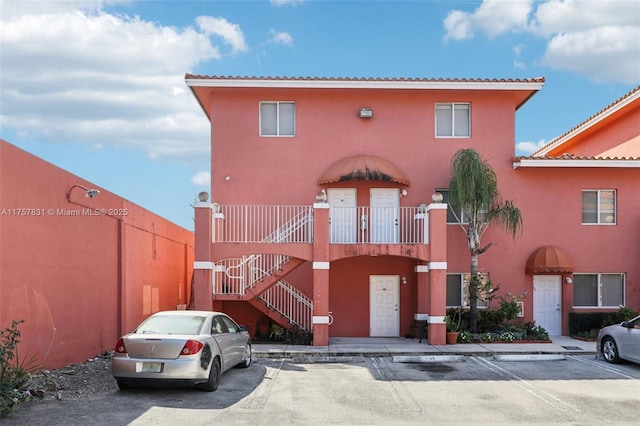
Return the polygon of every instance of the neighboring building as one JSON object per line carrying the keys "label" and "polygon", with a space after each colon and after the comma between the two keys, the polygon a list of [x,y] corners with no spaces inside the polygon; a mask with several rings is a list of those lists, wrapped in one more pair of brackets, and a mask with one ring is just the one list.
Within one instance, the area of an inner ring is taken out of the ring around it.
{"label": "neighboring building", "polygon": [[[522,298],[522,319],[542,325],[553,335],[568,333],[568,312],[573,309],[617,309],[620,304],[640,309],[638,250],[640,159],[637,90],[569,134],[551,143],[539,156],[513,158],[516,111],[543,87],[543,78],[505,80],[285,78],[210,77],[187,74],[186,81],[211,123],[211,200],[206,193],[196,207],[194,292],[196,308],[226,310],[243,323],[258,326],[263,314],[285,327],[313,331],[313,345],[326,345],[330,336],[406,336],[416,320],[428,319],[430,344],[445,344],[444,316],[447,306],[465,306],[464,280],[471,266],[465,236],[446,202],[451,158],[459,149],[472,147],[488,160],[497,174],[500,193],[522,210],[524,229],[517,239],[493,226],[482,238],[493,245],[480,259],[480,269],[500,290],[499,296]],[[596,159],[601,151],[609,156],[618,146],[631,150],[611,160]],[[568,150],[589,159],[550,158]],[[602,283],[594,299],[592,286],[594,279]]]}
{"label": "neighboring building", "polygon": [[38,367],[50,369],[84,361],[114,347],[119,336],[132,330],[147,316],[160,310],[173,309],[190,301],[195,234],[137,205],[41,159],[5,141],[0,138],[0,329],[4,330],[14,320],[22,320],[19,353],[21,362],[28,362],[33,356]]}

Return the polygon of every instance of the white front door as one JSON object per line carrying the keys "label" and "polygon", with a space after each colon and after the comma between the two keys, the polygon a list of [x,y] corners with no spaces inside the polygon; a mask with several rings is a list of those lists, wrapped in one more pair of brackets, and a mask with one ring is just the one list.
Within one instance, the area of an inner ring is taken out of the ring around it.
{"label": "white front door", "polygon": [[399,197],[399,189],[373,188],[370,191],[370,205],[371,211],[370,216],[370,241],[373,243],[398,243],[398,219]]}
{"label": "white front door", "polygon": [[557,275],[535,275],[533,278],[533,284],[534,290],[533,294],[534,300],[534,321],[537,326],[541,326],[546,329],[550,336],[558,336],[562,334],[561,325],[561,276]]}
{"label": "white front door", "polygon": [[399,276],[370,276],[370,336],[375,337],[397,337],[399,334]]}
{"label": "white front door", "polygon": [[357,193],[355,188],[342,188],[338,189],[328,189],[328,200],[330,207],[330,227],[331,243],[355,243],[357,234],[357,220],[356,197]]}

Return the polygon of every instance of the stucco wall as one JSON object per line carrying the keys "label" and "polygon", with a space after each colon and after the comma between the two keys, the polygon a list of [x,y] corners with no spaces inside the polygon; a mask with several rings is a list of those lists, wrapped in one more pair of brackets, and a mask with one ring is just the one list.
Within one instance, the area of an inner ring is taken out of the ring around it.
{"label": "stucco wall", "polygon": [[188,302],[193,261],[193,233],[174,224],[102,188],[96,198],[87,198],[85,189],[74,185],[92,188],[97,187],[4,141],[0,141],[0,328],[8,327],[13,319],[26,321],[19,327],[22,334],[20,353],[23,358],[34,354],[43,368],[53,368],[84,360],[113,347],[119,335],[130,330],[145,317],[158,310],[175,309],[177,304]]}

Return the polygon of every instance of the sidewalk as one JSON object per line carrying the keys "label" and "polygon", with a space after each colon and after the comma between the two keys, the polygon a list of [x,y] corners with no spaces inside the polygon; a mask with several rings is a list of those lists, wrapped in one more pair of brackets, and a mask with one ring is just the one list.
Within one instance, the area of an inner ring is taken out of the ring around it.
{"label": "sidewalk", "polygon": [[408,356],[457,355],[477,356],[550,354],[559,355],[596,355],[596,343],[583,341],[564,336],[554,336],[551,343],[480,343],[433,346],[426,343],[418,343],[418,339],[396,338],[352,338],[340,337],[330,338],[329,346],[315,346],[253,343],[252,351],[254,357],[269,358],[342,357],[375,357]]}

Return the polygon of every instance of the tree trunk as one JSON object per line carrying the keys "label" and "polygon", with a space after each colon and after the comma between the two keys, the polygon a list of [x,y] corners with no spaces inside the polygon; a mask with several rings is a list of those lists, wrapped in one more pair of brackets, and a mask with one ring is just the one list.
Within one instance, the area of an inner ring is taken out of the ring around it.
{"label": "tree trunk", "polygon": [[469,318],[470,333],[478,333],[478,316],[477,305],[478,291],[480,282],[480,278],[478,274],[478,255],[474,253],[471,257],[471,265],[469,285],[468,289],[469,295],[469,305],[470,309]]}

